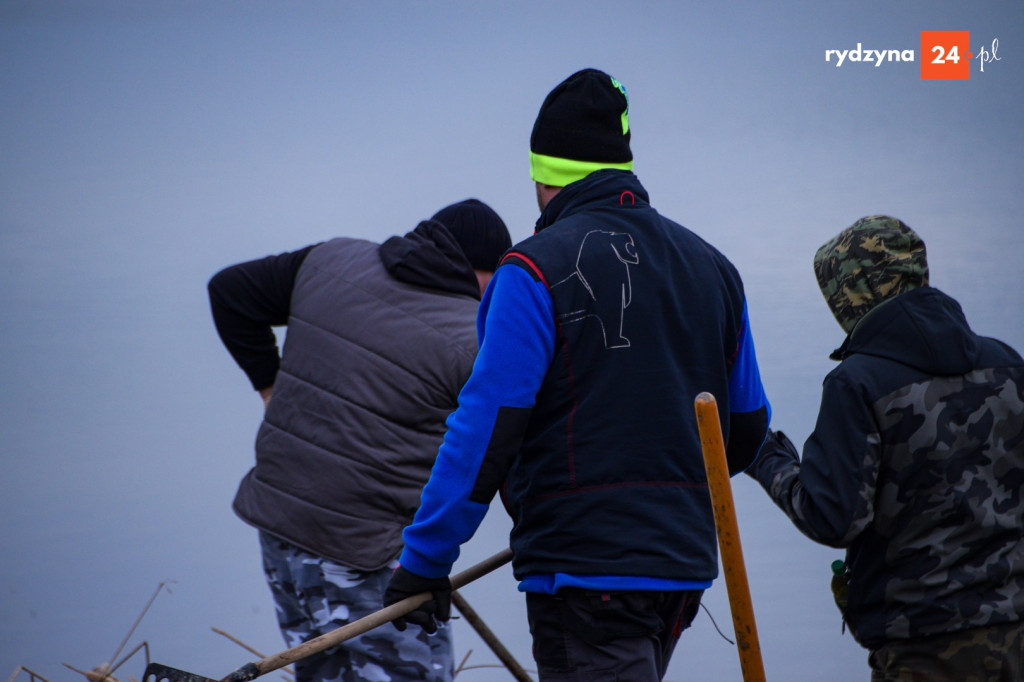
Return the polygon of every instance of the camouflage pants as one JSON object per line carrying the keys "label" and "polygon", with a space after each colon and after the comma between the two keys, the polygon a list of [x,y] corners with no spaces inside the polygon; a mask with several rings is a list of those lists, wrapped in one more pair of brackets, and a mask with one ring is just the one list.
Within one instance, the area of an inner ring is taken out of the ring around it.
{"label": "camouflage pants", "polygon": [[1021,682],[1024,658],[1024,621],[1007,624],[976,628],[954,633],[892,642],[870,653],[869,660],[872,672],[871,682]]}
{"label": "camouflage pants", "polygon": [[[275,601],[279,626],[289,648],[333,630],[382,608],[383,593],[396,564],[373,572],[361,572],[315,556],[261,532],[260,537],[265,573]],[[390,624],[385,624],[359,637],[351,639],[326,651],[296,662],[296,682],[405,682],[410,681],[449,682],[453,676],[453,652],[450,626],[442,626],[435,635],[427,635],[421,628],[412,627],[401,633]]]}

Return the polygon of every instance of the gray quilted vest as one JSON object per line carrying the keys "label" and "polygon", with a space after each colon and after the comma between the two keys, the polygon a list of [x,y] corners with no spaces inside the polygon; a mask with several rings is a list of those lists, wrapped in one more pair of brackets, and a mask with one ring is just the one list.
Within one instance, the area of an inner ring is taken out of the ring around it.
{"label": "gray quilted vest", "polygon": [[378,570],[400,554],[402,529],[410,523],[445,431],[445,419],[456,408],[458,393],[471,371],[477,348],[475,321],[478,302],[475,298],[403,283],[391,277],[381,263],[377,243],[340,237],[315,248],[304,261],[296,280],[281,363],[272,398],[256,439],[256,466],[242,479],[233,509],[245,522],[314,554],[360,570]]}

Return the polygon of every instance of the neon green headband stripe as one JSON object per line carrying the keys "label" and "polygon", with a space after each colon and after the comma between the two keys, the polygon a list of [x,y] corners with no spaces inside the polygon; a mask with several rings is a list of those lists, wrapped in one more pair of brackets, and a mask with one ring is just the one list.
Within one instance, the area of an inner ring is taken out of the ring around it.
{"label": "neon green headband stripe", "polygon": [[633,171],[633,160],[622,163],[581,161],[543,155],[530,152],[531,178],[535,181],[544,184],[557,187],[563,187],[588,175],[592,172],[605,168],[610,168]]}
{"label": "neon green headband stripe", "polygon": [[625,87],[618,81],[614,77],[610,77],[613,85],[615,87],[621,92],[627,103],[626,108],[621,115],[622,134],[625,135],[629,129],[628,117],[629,111],[629,99]]}

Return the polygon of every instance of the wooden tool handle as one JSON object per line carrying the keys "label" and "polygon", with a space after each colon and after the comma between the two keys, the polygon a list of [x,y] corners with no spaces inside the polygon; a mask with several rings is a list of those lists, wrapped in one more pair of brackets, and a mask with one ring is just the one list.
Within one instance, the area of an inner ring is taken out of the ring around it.
{"label": "wooden tool handle", "polygon": [[715,398],[709,393],[704,392],[696,397],[695,406],[705,466],[714,514],[715,523],[731,609],[744,682],[764,682],[765,676],[735,511],[719,415]]}

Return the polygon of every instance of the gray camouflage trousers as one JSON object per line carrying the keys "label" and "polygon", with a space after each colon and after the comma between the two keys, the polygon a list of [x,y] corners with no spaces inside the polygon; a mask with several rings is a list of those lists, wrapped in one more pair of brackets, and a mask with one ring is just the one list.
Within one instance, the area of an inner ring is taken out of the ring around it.
{"label": "gray camouflage trousers", "polygon": [[974,628],[953,633],[891,642],[870,652],[869,661],[872,671],[871,682],[1022,682],[1024,671],[1024,622],[1018,621],[1013,623]]}
{"label": "gray camouflage trousers", "polygon": [[[260,532],[264,571],[275,602],[279,626],[289,649],[382,608],[383,593],[397,562],[373,572],[363,572],[331,562],[303,551],[266,533]],[[443,623],[435,635],[428,635],[421,628],[412,627],[401,633],[392,624],[385,624],[365,634],[295,663],[296,682],[450,682],[453,677],[453,654],[451,628]]]}

